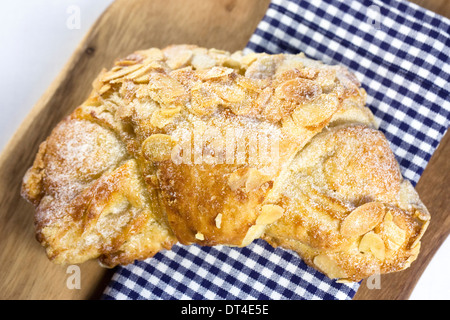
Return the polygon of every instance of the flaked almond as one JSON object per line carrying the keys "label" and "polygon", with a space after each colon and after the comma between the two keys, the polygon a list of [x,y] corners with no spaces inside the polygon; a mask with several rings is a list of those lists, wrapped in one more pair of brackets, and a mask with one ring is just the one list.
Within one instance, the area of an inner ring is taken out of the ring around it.
{"label": "flaked almond", "polygon": [[289,80],[294,78],[298,78],[299,71],[304,69],[304,65],[302,61],[293,59],[286,59],[280,64],[276,70],[275,78],[283,80]]}
{"label": "flaked almond", "polygon": [[213,67],[213,68],[199,72],[197,74],[200,79],[204,81],[212,79],[215,79],[228,76],[234,72],[234,69],[223,67]]}
{"label": "flaked almond", "polygon": [[220,98],[213,92],[210,92],[204,88],[200,86],[195,86],[191,88],[191,106],[190,110],[197,115],[201,116],[205,115],[209,115],[213,113],[221,102]]}
{"label": "flaked almond", "polygon": [[248,68],[251,64],[257,60],[258,56],[258,54],[254,53],[250,53],[246,55],[244,55],[241,59],[241,64],[246,68]]}
{"label": "flaked almond", "polygon": [[191,62],[191,63],[194,68],[199,70],[204,69],[212,68],[216,63],[215,59],[214,59],[206,54],[196,54],[192,57]]}
{"label": "flaked almond", "polygon": [[256,221],[257,226],[258,225],[267,225],[272,223],[279,219],[283,215],[284,211],[285,210],[281,207],[277,205],[272,204],[268,204],[263,206],[262,206],[260,215],[258,217]]}
{"label": "flaked almond", "polygon": [[203,234],[199,232],[197,232],[195,236],[196,239],[203,241],[205,239]]}
{"label": "flaked almond", "polygon": [[123,67],[119,66],[115,66],[109,71],[112,72],[116,72],[123,69]]}
{"label": "flaked almond", "polygon": [[269,181],[270,181],[270,177],[261,173],[260,171],[254,168],[249,168],[249,169],[247,173],[247,179],[245,183],[245,188],[247,192],[250,192],[255,190],[261,187],[261,185]]}
{"label": "flaked almond", "polygon": [[236,81],[238,85],[246,89],[258,92],[261,92],[269,83],[267,79],[253,79],[245,77],[238,77]]}
{"label": "flaked almond", "polygon": [[131,79],[132,80],[137,79],[143,76],[149,72],[149,71],[157,69],[163,69],[163,65],[160,62],[156,61],[151,61],[143,66],[143,67],[127,75],[126,76],[127,79]]}
{"label": "flaked almond", "polygon": [[378,225],[382,220],[385,214],[385,207],[382,203],[378,202],[371,202],[363,205],[357,208],[350,213],[342,222],[340,227],[340,231],[343,236],[348,237],[356,237],[364,234],[368,232]]}
{"label": "flaked almond", "polygon": [[240,168],[231,173],[228,179],[228,185],[232,191],[235,191],[244,186],[247,179],[248,168]]}
{"label": "flaked almond", "polygon": [[359,246],[359,251],[365,253],[369,253],[376,257],[378,259],[382,261],[384,261],[385,257],[385,246],[383,241],[380,236],[373,232],[374,231],[369,231],[371,232],[366,233],[361,240]]}
{"label": "flaked almond", "polygon": [[321,87],[313,81],[307,79],[301,78],[290,80],[284,82],[279,86],[275,90],[275,95],[278,99],[292,101],[290,102],[301,103],[312,100],[319,96],[322,92]]}
{"label": "flaked almond", "polygon": [[154,134],[149,137],[143,142],[142,149],[143,154],[145,158],[149,161],[160,161],[169,160],[171,156],[172,149],[175,147],[176,143],[171,136],[164,134]]}
{"label": "flaked almond", "polygon": [[133,72],[134,72],[143,67],[143,64],[138,64],[123,68],[117,71],[112,71],[108,72],[103,75],[102,80],[104,82],[106,82],[123,77]]}
{"label": "flaked almond", "polygon": [[160,73],[151,73],[149,76],[149,82],[148,86],[149,90],[153,92],[152,98],[158,102],[166,105],[170,105],[172,103],[180,97],[186,94],[185,90],[181,83],[167,75]]}
{"label": "flaked almond", "polygon": [[306,68],[298,69],[298,76],[304,78],[312,80],[313,79],[317,76],[318,72],[319,72],[317,68],[309,67]]}
{"label": "flaked almond", "polygon": [[265,229],[265,225],[261,225],[255,224],[248,229],[247,233],[239,246],[242,247],[249,245],[252,241],[260,237],[262,237],[261,236]]}
{"label": "flaked almond", "polygon": [[389,248],[393,250],[398,250],[403,244],[406,240],[406,231],[401,228],[393,221],[393,217],[391,212],[387,212],[385,216],[382,224],[381,229],[384,234],[388,239],[387,243]]}
{"label": "flaked almond", "polygon": [[296,108],[292,114],[292,117],[296,124],[306,127],[313,127],[319,125],[333,116],[337,110],[339,105],[339,100],[336,94],[321,94],[317,99],[303,104]]}
{"label": "flaked almond", "polygon": [[335,86],[336,74],[336,69],[329,68],[327,67],[328,68],[323,68],[319,69],[318,75],[316,79],[316,81],[321,87],[324,92],[328,92],[332,90]]}
{"label": "flaked almond", "polygon": [[220,229],[221,228],[222,218],[223,215],[220,213],[216,216],[215,221],[216,227]]}
{"label": "flaked almond", "polygon": [[134,79],[132,80],[137,84],[148,84],[149,80],[149,76],[147,75],[143,75]]}
{"label": "flaked almond", "polygon": [[138,55],[136,56],[141,57],[148,59],[155,60],[162,60],[164,59],[164,55],[162,51],[160,49],[156,48],[149,48],[151,49],[137,51],[134,55]]}
{"label": "flaked almond", "polygon": [[192,51],[188,50],[182,50],[184,51],[177,52],[177,53],[170,56],[168,58],[166,61],[167,65],[172,69],[177,69],[183,67],[187,65],[191,59],[193,54]]}
{"label": "flaked almond", "polygon": [[115,66],[119,66],[121,67],[134,65],[139,62],[136,60],[123,59],[115,61]]}
{"label": "flaked almond", "polygon": [[110,84],[106,84],[104,85],[98,90],[98,94],[101,95],[102,95],[107,92],[111,89],[111,85]]}
{"label": "flaked almond", "polygon": [[247,168],[242,168],[238,169],[231,173],[228,179],[228,184],[231,190],[235,191],[240,188],[245,188],[245,192],[250,192],[257,189],[266,182],[270,181],[270,177],[261,173],[260,171],[254,168],[250,168],[246,167]]}
{"label": "flaked almond", "polygon": [[181,107],[176,107],[178,108],[165,108],[159,109],[154,112],[153,113],[151,117],[150,123],[154,126],[158,128],[162,128],[169,124],[173,122],[174,118],[178,115],[181,109]]}
{"label": "flaked almond", "polygon": [[236,103],[240,102],[244,100],[246,95],[244,90],[240,87],[237,85],[233,83],[234,84],[218,84],[214,86],[213,87],[214,92],[222,99],[230,103]]}

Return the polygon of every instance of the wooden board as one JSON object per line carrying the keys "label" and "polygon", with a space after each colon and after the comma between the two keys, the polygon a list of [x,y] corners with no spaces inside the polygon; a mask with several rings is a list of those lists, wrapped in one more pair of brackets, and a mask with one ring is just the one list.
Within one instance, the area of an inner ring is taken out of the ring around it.
{"label": "wooden board", "polygon": [[427,9],[435,12],[445,17],[450,18],[450,1],[446,0],[409,0],[412,2]]}
{"label": "wooden board", "polygon": [[[44,140],[55,125],[85,99],[90,91],[91,83],[102,67],[110,67],[114,59],[139,49],[164,46],[179,43],[189,43],[233,51],[243,48],[267,9],[270,0],[146,0],[117,0],[105,11],[86,36],[64,68],[26,118],[0,156],[0,242],[2,246],[0,253],[0,299],[95,299],[99,297],[114,271],[101,268],[93,261],[81,265],[81,289],[68,289],[67,282],[70,275],[66,267],[54,265],[48,261],[42,248],[34,238],[33,217],[33,208],[19,196],[21,180],[27,168],[31,165],[40,142]],[[419,193],[432,212],[434,222],[424,240],[423,253],[410,271],[389,276],[389,281],[383,279],[382,291],[363,291],[357,293],[357,298],[407,298],[417,280],[438,247],[449,232],[448,201],[445,196],[450,192],[446,180],[450,171],[446,160],[450,155],[450,138],[448,134],[445,141],[433,158],[418,186]],[[405,289],[406,278],[411,285]]]}

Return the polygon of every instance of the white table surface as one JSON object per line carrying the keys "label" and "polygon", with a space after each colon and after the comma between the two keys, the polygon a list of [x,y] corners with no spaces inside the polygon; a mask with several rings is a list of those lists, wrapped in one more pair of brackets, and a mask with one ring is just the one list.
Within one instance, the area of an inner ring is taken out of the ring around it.
{"label": "white table surface", "polygon": [[[0,150],[2,150],[33,106],[58,74],[93,23],[113,0],[21,0],[17,1],[3,1],[0,13],[0,61],[2,61],[2,71],[0,75],[0,94],[2,98],[0,124]],[[445,243],[438,251],[419,281],[412,294],[411,299],[417,300],[428,299],[441,299],[450,300],[450,238]],[[79,26],[73,15],[79,9]],[[381,291],[384,286],[381,282]]]}

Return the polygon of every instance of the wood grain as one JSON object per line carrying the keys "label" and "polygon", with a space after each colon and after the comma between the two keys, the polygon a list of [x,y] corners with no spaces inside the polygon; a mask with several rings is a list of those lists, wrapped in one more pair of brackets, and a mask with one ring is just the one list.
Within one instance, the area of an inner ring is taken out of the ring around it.
{"label": "wood grain", "polygon": [[446,0],[411,0],[411,3],[412,2],[427,9],[437,13],[447,18],[450,18],[450,1]]}
{"label": "wood grain", "polygon": [[[21,180],[27,168],[31,165],[40,142],[44,140],[55,125],[85,99],[90,91],[91,83],[102,67],[110,67],[114,59],[139,49],[164,46],[179,43],[190,43],[232,51],[243,48],[267,9],[270,0],[146,0],[116,0],[103,14],[88,33],[64,68],[26,118],[0,156],[0,242],[2,246],[0,253],[0,299],[97,299],[115,270],[105,270],[92,261],[81,265],[81,289],[69,290],[66,284],[68,276],[66,267],[54,265],[48,261],[41,247],[34,238],[33,217],[34,209],[19,196]],[[450,148],[450,136],[447,134],[429,164],[417,186],[419,193],[433,215],[433,222],[424,238],[422,254],[408,271],[382,277],[382,290],[366,290],[363,283],[355,299],[406,299],[436,250],[448,234],[449,226],[449,190],[448,183]],[[448,8],[445,0],[440,5],[435,1],[436,8]],[[448,15],[448,10],[440,14]]]}

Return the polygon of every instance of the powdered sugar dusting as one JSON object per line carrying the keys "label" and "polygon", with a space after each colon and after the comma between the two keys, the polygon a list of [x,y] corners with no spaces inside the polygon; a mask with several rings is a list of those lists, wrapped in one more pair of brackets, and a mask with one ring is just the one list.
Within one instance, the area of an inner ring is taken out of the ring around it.
{"label": "powdered sugar dusting", "polygon": [[[47,164],[45,171],[45,182],[48,195],[56,202],[52,204],[52,210],[46,211],[46,220],[51,220],[64,214],[64,207],[76,196],[106,171],[113,168],[126,156],[126,152],[122,144],[115,136],[112,132],[88,121],[80,120],[67,120],[60,123],[48,140],[47,151],[44,159]],[[60,206],[55,207],[55,203],[59,203]]]}

